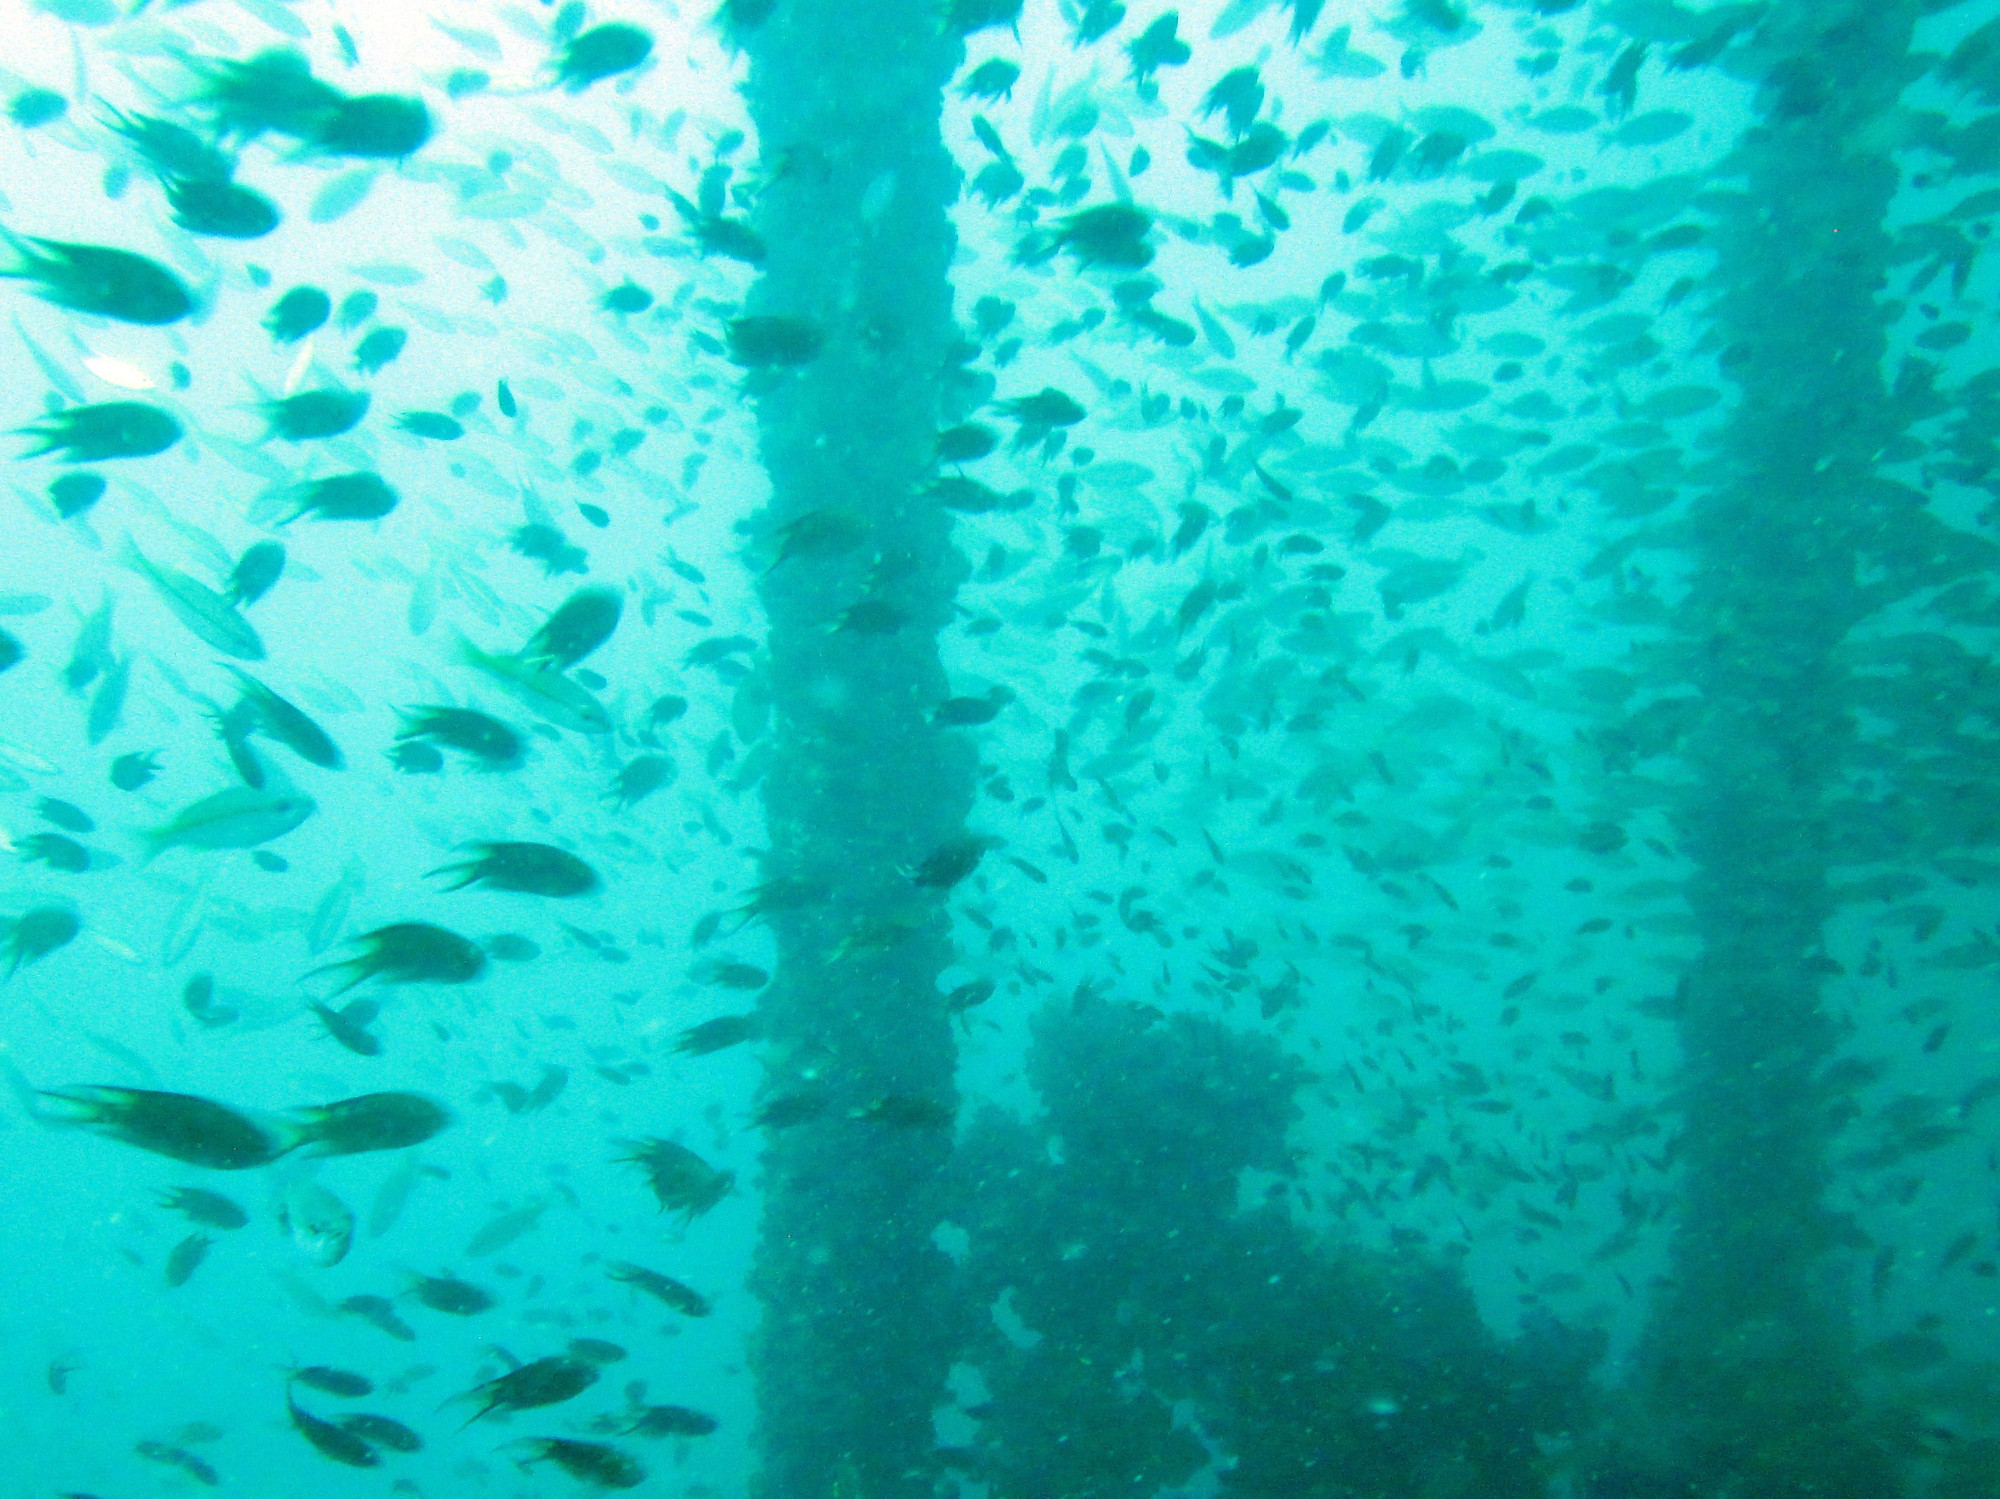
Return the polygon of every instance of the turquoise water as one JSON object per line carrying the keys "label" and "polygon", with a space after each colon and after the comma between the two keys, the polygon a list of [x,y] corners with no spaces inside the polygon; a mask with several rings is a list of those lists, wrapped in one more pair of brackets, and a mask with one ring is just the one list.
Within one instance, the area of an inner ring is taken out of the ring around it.
{"label": "turquoise water", "polygon": [[2000,1491],[2000,1244],[1993,1213],[1996,597],[1991,223],[2000,212],[2000,17],[1991,5],[1500,1],[674,5],[27,0],[0,10],[7,496],[0,510],[0,1044],[9,1189],[0,1197],[0,1494],[654,1494],[1971,1495]]}

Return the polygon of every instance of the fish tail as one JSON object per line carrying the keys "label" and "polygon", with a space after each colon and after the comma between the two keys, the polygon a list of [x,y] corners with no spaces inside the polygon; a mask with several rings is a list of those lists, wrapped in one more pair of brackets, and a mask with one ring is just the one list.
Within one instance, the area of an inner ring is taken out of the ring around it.
{"label": "fish tail", "polygon": [[4,225],[0,225],[0,237],[21,258],[11,265],[0,265],[0,277],[16,279],[29,279],[37,274],[35,257],[31,246],[32,242]]}
{"label": "fish tail", "polygon": [[[353,968],[357,961],[353,959],[345,959],[314,968],[301,976],[300,983],[326,973]],[[337,998],[361,982],[364,975],[356,971],[348,982],[333,990],[329,998]]]}
{"label": "fish tail", "polygon": [[4,1042],[0,1042],[0,1074],[4,1074],[8,1085],[30,1118],[44,1124],[59,1122],[41,1102],[44,1095],[35,1088],[13,1062]]}

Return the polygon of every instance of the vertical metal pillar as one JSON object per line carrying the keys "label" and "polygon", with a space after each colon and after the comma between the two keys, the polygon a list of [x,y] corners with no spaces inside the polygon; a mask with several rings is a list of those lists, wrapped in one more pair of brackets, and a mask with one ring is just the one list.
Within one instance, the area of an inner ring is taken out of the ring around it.
{"label": "vertical metal pillar", "polygon": [[1846,1315],[1826,1263],[1842,1232],[1824,1204],[1835,1122],[1818,1076],[1840,1038],[1822,1003],[1824,925],[1835,910],[1827,874],[1838,853],[1829,822],[1855,739],[1838,651],[1850,630],[1877,605],[1859,579],[1888,504],[1875,470],[1902,424],[1883,373],[1888,315],[1878,303],[1891,254],[1885,220],[1899,181],[1896,164],[1870,139],[1905,85],[1916,3],[1797,1],[1767,16],[1749,47],[1760,70],[1759,117],[1735,153],[1728,205],[1718,212],[1715,320],[1741,401],[1720,449],[1729,474],[1692,512],[1693,588],[1683,616],[1689,676],[1700,697],[1698,725],[1684,745],[1696,782],[1679,810],[1683,848],[1698,866],[1689,891],[1703,947],[1682,992],[1684,1193],[1670,1281],[1647,1340],[1654,1433],[1670,1435],[1672,1476],[1695,1492],[1754,1492],[1765,1498],[1892,1494],[1887,1462],[1859,1430]]}
{"label": "vertical metal pillar", "polygon": [[[973,797],[974,752],[929,719],[948,691],[936,643],[966,568],[950,542],[948,514],[918,490],[931,462],[956,340],[948,272],[956,241],[947,215],[959,178],[939,133],[943,91],[964,51],[934,0],[782,0],[743,41],[750,60],[747,94],[766,178],[754,220],[769,249],[748,313],[809,320],[824,337],[816,358],[749,377],[772,496],[760,529],[777,536],[758,586],[767,619],[776,754],[765,784],[770,846],[765,904],[778,947],[775,979],[764,999],[770,1096],[816,1100],[817,1115],[768,1135],[763,1165],[764,1223],[752,1281],[765,1309],[755,1351],[762,1470],[753,1491],[773,1499],[930,1494],[933,1413],[956,1338],[945,1309],[946,1261],[932,1242],[951,1130],[926,1116],[953,1103],[955,1047],[936,981],[952,957],[941,901],[906,872],[961,831]],[[843,624],[844,612],[865,601],[876,607],[865,627]]]}

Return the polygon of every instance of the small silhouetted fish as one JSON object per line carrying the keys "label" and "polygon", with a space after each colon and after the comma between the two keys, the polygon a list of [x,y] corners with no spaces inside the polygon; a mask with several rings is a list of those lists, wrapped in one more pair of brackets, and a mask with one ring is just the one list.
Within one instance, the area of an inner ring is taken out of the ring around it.
{"label": "small silhouetted fish", "polygon": [[248,1215],[237,1203],[221,1194],[203,1188],[183,1187],[172,1190],[161,1197],[160,1207],[183,1214],[191,1221],[205,1226],[227,1230],[240,1229],[248,1224]]}
{"label": "small silhouetted fish", "polygon": [[486,1311],[496,1304],[493,1296],[481,1287],[452,1276],[415,1276],[409,1293],[428,1308],[448,1315],[471,1316]]}
{"label": "small silhouetted fish", "polygon": [[484,1400],[467,1425],[495,1411],[516,1411],[543,1407],[568,1401],[596,1382],[599,1376],[595,1365],[575,1358],[561,1355],[544,1357],[477,1386],[459,1398]]}
{"label": "small silhouetted fish", "polygon": [[1010,689],[995,686],[985,697],[953,697],[940,704],[933,714],[933,722],[939,726],[954,727],[970,727],[982,725],[993,720],[1014,697]]}
{"label": "small silhouetted fish", "polygon": [[323,1268],[334,1266],[345,1258],[352,1243],[354,1224],[352,1213],[338,1197],[316,1183],[303,1179],[291,1184],[282,1197],[279,1212],[280,1225],[313,1263]]}
{"label": "small silhouetted fish", "polygon": [[531,1089],[508,1081],[498,1081],[488,1085],[491,1092],[500,1099],[509,1112],[518,1114],[537,1112],[552,1103],[566,1087],[569,1075],[567,1069],[551,1064],[544,1064],[543,1075]]}
{"label": "small silhouetted fish", "polygon": [[287,1409],[295,1429],[318,1451],[329,1459],[351,1467],[366,1468],[379,1466],[379,1458],[369,1443],[356,1433],[321,1419],[298,1407],[288,1384],[286,1392]]}
{"label": "small silhouetted fish", "polygon": [[408,1148],[426,1141],[451,1124],[452,1116],[443,1106],[422,1095],[403,1092],[381,1092],[294,1110],[307,1152],[328,1157]]}
{"label": "small silhouetted fish", "polygon": [[191,1016],[204,1026],[213,1028],[230,1024],[239,1017],[239,1012],[231,1006],[217,1002],[214,998],[214,982],[211,974],[197,973],[189,978],[183,986],[182,995],[183,1006]]}
{"label": "small silhouetted fish", "polygon": [[449,415],[433,411],[415,410],[402,413],[395,419],[394,426],[416,437],[439,441],[453,441],[463,436],[465,430],[461,423]]}
{"label": "small silhouetted fish", "polygon": [[78,842],[61,834],[43,832],[23,836],[15,841],[15,853],[24,862],[42,864],[52,869],[68,873],[81,873],[89,870],[92,862],[90,851]]}
{"label": "small silhouetted fish", "polygon": [[754,1014],[717,1017],[688,1028],[675,1039],[674,1051],[686,1055],[705,1055],[739,1044],[760,1035],[761,1024]]}
{"label": "small silhouetted fish", "polygon": [[398,357],[407,343],[407,331],[400,327],[382,326],[371,330],[356,345],[354,353],[354,367],[361,374],[371,376]]}
{"label": "small silhouetted fish", "polygon": [[211,1465],[196,1455],[180,1447],[150,1440],[144,1440],[135,1444],[134,1451],[137,1455],[150,1461],[178,1468],[206,1486],[215,1487],[220,1485],[219,1475]]}
{"label": "small silhouetted fish", "polygon": [[685,1436],[703,1436],[713,1433],[719,1425],[715,1418],[697,1410],[676,1405],[639,1406],[631,1414],[630,1423],[624,1428],[625,1434],[649,1437]]}
{"label": "small silhouetted fish", "polygon": [[355,1295],[347,1298],[337,1305],[340,1312],[359,1317],[386,1334],[400,1341],[413,1342],[416,1336],[415,1331],[397,1316],[391,1303],[387,1298],[370,1295]]}
{"label": "small silhouetted fish", "polygon": [[296,342],[323,325],[331,315],[332,303],[327,293],[317,287],[302,285],[290,289],[274,304],[264,319],[264,326],[275,340],[282,343]]}
{"label": "small silhouetted fish", "polygon": [[87,812],[71,803],[54,798],[44,797],[36,803],[36,811],[44,820],[69,832],[88,834],[96,830],[96,822]]}
{"label": "small silhouetted fish", "polygon": [[198,1096],[104,1085],[76,1085],[39,1093],[38,1115],[48,1123],[83,1127],[124,1143],[192,1165],[219,1170],[241,1170],[269,1164],[298,1146],[298,1137],[277,1121],[251,1116]]}
{"label": "small silhouetted fish", "polygon": [[549,1203],[549,1198],[537,1198],[531,1202],[502,1214],[484,1225],[467,1244],[465,1251],[468,1257],[480,1257],[494,1253],[532,1229]]}
{"label": "small silhouetted fish", "polygon": [[533,1455],[517,1464],[524,1468],[534,1461],[551,1461],[578,1480],[599,1488],[616,1489],[634,1488],[645,1479],[645,1470],[636,1460],[608,1444],[564,1438],[532,1438]]}
{"label": "small silhouetted fish", "polygon": [[361,1398],[373,1392],[373,1382],[362,1375],[330,1366],[313,1365],[291,1370],[291,1379],[328,1394],[346,1398]]}
{"label": "small silhouetted fish", "polygon": [[136,791],[156,777],[159,767],[159,751],[135,751],[117,757],[110,766],[109,779],[116,788],[128,792]]}
{"label": "small silhouetted fish", "polygon": [[49,498],[61,519],[68,520],[90,509],[106,492],[107,482],[102,475],[86,471],[76,471],[62,475],[51,481],[47,488]]}
{"label": "small silhouetted fish", "polygon": [[318,1017],[328,1034],[347,1050],[361,1056],[376,1056],[382,1053],[382,1041],[366,1028],[379,1014],[379,1004],[365,999],[351,1002],[337,1011],[322,1003],[310,1000],[307,1007]]}
{"label": "small silhouetted fish", "polygon": [[691,1317],[706,1317],[712,1309],[707,1299],[692,1288],[665,1274],[627,1262],[612,1262],[605,1267],[609,1277],[647,1293],[673,1309]]}
{"label": "small silhouetted fish", "polygon": [[415,1453],[423,1448],[422,1438],[409,1427],[389,1417],[371,1413],[353,1413],[342,1417],[335,1423],[342,1429],[376,1446],[402,1453]]}
{"label": "small silhouetted fish", "polygon": [[68,111],[68,101],[66,97],[51,90],[36,87],[27,89],[13,97],[7,108],[8,117],[24,130],[38,128],[61,118]]}
{"label": "small silhouetted fish", "polygon": [[213,1241],[207,1233],[197,1230],[180,1241],[170,1253],[165,1268],[165,1282],[170,1287],[180,1287],[186,1283],[205,1258]]}

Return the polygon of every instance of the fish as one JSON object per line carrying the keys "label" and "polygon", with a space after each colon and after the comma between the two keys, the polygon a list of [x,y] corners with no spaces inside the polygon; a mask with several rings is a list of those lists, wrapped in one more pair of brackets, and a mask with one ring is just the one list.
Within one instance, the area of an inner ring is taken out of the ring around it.
{"label": "fish", "polygon": [[355,956],[311,970],[305,977],[331,972],[344,972],[347,981],[334,991],[336,996],[372,978],[391,985],[418,983],[460,984],[476,980],[486,969],[486,957],[479,945],[449,929],[423,922],[398,922],[360,934],[353,942],[360,949]]}
{"label": "fish", "polygon": [[226,655],[242,660],[255,661],[265,659],[265,648],[255,629],[239,614],[225,595],[174,569],[162,567],[147,559],[130,537],[126,537],[124,557],[126,564],[146,577],[174,617],[197,638]]}
{"label": "fish", "polygon": [[358,425],[367,415],[372,399],[368,392],[329,386],[311,388],[263,402],[260,408],[267,422],[266,440],[275,439],[295,443],[325,440],[343,435]]}
{"label": "fish", "polygon": [[327,1394],[345,1398],[362,1398],[374,1392],[374,1382],[365,1376],[335,1367],[320,1365],[311,1365],[291,1369],[287,1375],[290,1380]]}
{"label": "fish", "polygon": [[453,1123],[451,1111],[427,1096],[408,1092],[379,1092],[291,1110],[299,1146],[314,1156],[340,1156],[410,1148],[432,1138]]}
{"label": "fish", "polygon": [[281,1195],[278,1210],[280,1226],[309,1261],[323,1269],[340,1263],[348,1254],[354,1236],[354,1218],[349,1208],[333,1193],[306,1178],[299,1178],[286,1187]]}
{"label": "fish", "polygon": [[685,1029],[675,1038],[674,1049],[677,1053],[693,1056],[708,1055],[756,1038],[763,1033],[763,1022],[756,1015],[734,1015],[716,1017]]}
{"label": "fish", "polygon": [[53,478],[47,487],[46,493],[59,518],[69,520],[90,510],[107,492],[109,484],[103,475],[89,471],[73,471]]}
{"label": "fish", "polygon": [[499,1215],[482,1226],[467,1243],[464,1252],[468,1258],[479,1258],[494,1254],[532,1230],[554,1198],[539,1197]]}
{"label": "fish", "polygon": [[559,671],[568,671],[603,646],[616,629],[622,614],[622,597],[614,590],[592,585],[575,591],[541,623],[516,655],[520,661]]}
{"label": "fish", "polygon": [[412,1277],[409,1293],[427,1308],[449,1315],[472,1316],[490,1309],[497,1304],[492,1294],[469,1282],[448,1275],[420,1276]]}
{"label": "fish", "polygon": [[188,1281],[205,1258],[214,1241],[208,1234],[197,1230],[180,1241],[170,1253],[165,1268],[165,1283],[171,1288],[181,1287]]}
{"label": "fish", "polygon": [[392,1303],[381,1296],[357,1295],[346,1298],[337,1309],[342,1313],[358,1317],[398,1341],[413,1342],[416,1338],[416,1332],[396,1314]]}
{"label": "fish", "polygon": [[234,240],[255,240],[271,233],[281,223],[282,213],[270,198],[247,185],[225,179],[168,177],[161,183],[175,223],[192,234]]}
{"label": "fish", "polygon": [[133,751],[119,756],[112,763],[109,773],[110,782],[121,791],[133,792],[148,784],[156,775],[159,769],[159,751]]}
{"label": "fish", "polygon": [[661,1405],[637,1405],[623,1416],[624,1424],[621,1429],[625,1434],[652,1438],[669,1437],[695,1437],[709,1435],[719,1429],[719,1421],[705,1413],[685,1406],[665,1404]]}
{"label": "fish", "polygon": [[341,751],[324,729],[301,709],[240,669],[229,666],[242,691],[239,701],[250,726],[266,737],[283,744],[308,763],[330,771],[344,769],[345,761]]}
{"label": "fish", "polygon": [[346,1466],[364,1468],[379,1467],[380,1459],[373,1446],[359,1434],[313,1415],[299,1407],[288,1383],[286,1391],[287,1412],[294,1429],[321,1455]]}
{"label": "fish", "polygon": [[282,576],[287,560],[286,550],[282,543],[268,540],[256,543],[245,549],[232,568],[224,595],[226,601],[240,610],[264,597]]}
{"label": "fish", "polygon": [[404,1424],[389,1417],[374,1413],[361,1412],[342,1415],[335,1424],[374,1447],[407,1454],[422,1450],[424,1444],[420,1435]]}
{"label": "fish", "polygon": [[632,1153],[618,1160],[639,1166],[662,1211],[679,1213],[685,1224],[707,1213],[728,1195],[736,1179],[733,1171],[715,1169],[688,1148],[669,1140],[654,1137],[623,1142]]}
{"label": "fish", "polygon": [[71,692],[79,692],[92,683],[112,662],[112,618],[116,598],[107,592],[96,610],[85,619],[72,646],[70,657],[62,672],[62,682]]}
{"label": "fish", "polygon": [[284,836],[304,823],[318,809],[314,799],[295,789],[260,790],[248,787],[231,787],[187,805],[168,822],[140,834],[148,863],[170,848],[214,850],[252,848]]}
{"label": "fish", "polygon": [[215,1468],[203,1459],[179,1446],[152,1440],[142,1440],[133,1447],[135,1454],[149,1461],[177,1468],[204,1486],[215,1487],[220,1486],[220,1476]]}
{"label": "fish", "polygon": [[420,438],[437,441],[454,441],[464,436],[465,430],[462,424],[454,418],[443,413],[428,411],[405,411],[394,418],[394,425],[400,430]]}
{"label": "fish", "polygon": [[[508,725],[476,710],[433,706],[422,706],[403,710],[404,726],[398,737],[398,752],[419,748],[437,754],[436,745],[445,745],[469,757],[481,771],[493,772],[516,769],[525,761],[526,749],[520,735]],[[435,742],[412,744],[412,740],[426,740]]]}
{"label": "fish", "polygon": [[38,799],[35,805],[36,814],[55,826],[70,832],[87,834],[95,831],[97,826],[95,819],[88,813],[73,803],[57,798],[44,796]]}
{"label": "fish", "polygon": [[708,1299],[683,1283],[664,1274],[629,1262],[616,1261],[606,1264],[606,1273],[611,1279],[633,1286],[686,1316],[698,1318],[708,1316],[712,1309]]}
{"label": "fish", "polygon": [[159,388],[157,382],[144,370],[125,360],[101,354],[89,354],[82,361],[86,369],[98,379],[117,388],[132,391],[147,391]]}
{"label": "fish", "polygon": [[379,1012],[379,1005],[369,1000],[356,1000],[337,1010],[317,1001],[308,1001],[308,1007],[319,1019],[328,1034],[349,1052],[361,1056],[379,1056],[383,1049],[381,1040],[366,1028]]}
{"label": "fish", "polygon": [[85,1128],[103,1136],[183,1163],[219,1170],[239,1170],[268,1165],[302,1145],[304,1137],[282,1120],[238,1109],[195,1095],[103,1085],[75,1085],[31,1093],[33,1115],[48,1124]]}
{"label": "fish", "polygon": [[311,285],[300,285],[287,290],[271,307],[263,319],[263,325],[274,341],[282,344],[298,342],[325,324],[332,313],[332,300],[323,289]]}
{"label": "fish", "polygon": [[184,427],[170,412],[148,402],[118,401],[67,407],[16,431],[35,440],[25,456],[33,458],[60,451],[65,462],[88,463],[153,457],[174,447],[186,433]]}
{"label": "fish", "polygon": [[365,887],[365,866],[351,859],[344,867],[342,873],[322,894],[309,915],[306,931],[308,951],[316,956],[337,940],[340,931],[345,927],[352,900]]}
{"label": "fish", "polygon": [[[510,1113],[530,1113],[540,1111],[560,1096],[568,1081],[568,1069],[544,1063],[542,1075],[532,1088],[505,1081],[498,1081],[487,1084],[488,1090],[499,1099]],[[489,940],[488,951],[493,952],[493,943]]]}
{"label": "fish", "polygon": [[174,1189],[161,1197],[160,1204],[163,1208],[181,1213],[191,1221],[204,1226],[230,1231],[245,1227],[249,1221],[248,1214],[230,1198],[205,1188],[182,1187]]}
{"label": "fish", "polygon": [[430,873],[455,876],[445,890],[459,890],[475,884],[494,890],[556,898],[572,898],[594,892],[601,886],[601,878],[588,863],[564,850],[546,844],[523,842],[473,843],[474,856],[458,864],[442,866]]}
{"label": "fish", "polygon": [[589,690],[550,664],[520,656],[489,653],[460,638],[461,659],[543,720],[575,733],[592,736],[610,733],[612,725],[606,708]]}
{"label": "fish", "polygon": [[470,1425],[496,1411],[510,1412],[544,1407],[573,1399],[598,1380],[598,1369],[593,1363],[563,1355],[540,1358],[481,1384],[455,1398],[482,1402],[465,1424]]}
{"label": "fish", "polygon": [[143,326],[164,326],[184,319],[195,310],[195,299],[183,281],[168,268],[141,254],[108,246],[35,238],[0,228],[0,233],[19,258],[12,267],[0,267],[0,277],[32,281],[40,297],[66,310],[105,317]]}
{"label": "fish", "polygon": [[121,721],[131,678],[132,658],[125,656],[114,659],[101,675],[88,707],[85,726],[86,742],[93,746],[101,744],[117,730]]}
{"label": "fish", "polygon": [[531,1452],[517,1463],[524,1471],[535,1462],[553,1462],[573,1477],[594,1487],[619,1490],[635,1488],[645,1480],[646,1470],[631,1456],[606,1443],[567,1438],[539,1437],[525,1440]]}

